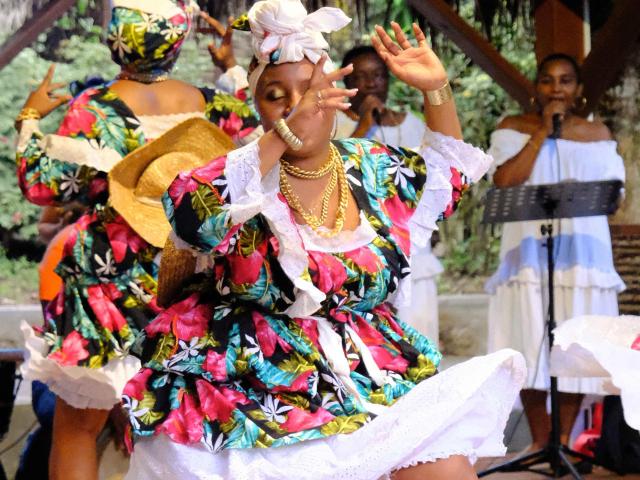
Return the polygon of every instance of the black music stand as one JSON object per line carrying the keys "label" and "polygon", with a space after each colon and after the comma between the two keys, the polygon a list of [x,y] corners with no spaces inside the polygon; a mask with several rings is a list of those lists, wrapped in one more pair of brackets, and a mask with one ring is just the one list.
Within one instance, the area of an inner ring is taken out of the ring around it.
{"label": "black music stand", "polygon": [[[542,220],[550,220],[547,224],[541,225],[541,233],[546,238],[549,304],[547,326],[550,353],[554,342],[553,331],[556,327],[554,307],[554,246],[553,227],[551,220],[556,219],[591,216],[608,215],[615,212],[622,184],[618,179],[610,181],[580,182],[567,182],[543,185],[521,186],[489,190],[484,212],[483,223],[501,223],[517,221]],[[550,376],[551,430],[549,443],[540,450],[487,469],[479,473],[477,477],[482,477],[498,472],[508,472],[527,471],[557,478],[569,472],[576,480],[582,479],[573,463],[569,460],[568,455],[595,464],[594,459],[572,450],[560,442],[560,424],[557,382],[557,377]],[[550,471],[532,468],[542,463],[549,463]]]}

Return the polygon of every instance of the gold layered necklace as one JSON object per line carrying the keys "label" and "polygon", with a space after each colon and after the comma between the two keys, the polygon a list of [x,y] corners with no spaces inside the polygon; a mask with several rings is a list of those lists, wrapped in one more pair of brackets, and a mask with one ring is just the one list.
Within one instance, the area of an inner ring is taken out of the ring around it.
{"label": "gold layered necklace", "polygon": [[[330,143],[330,153],[328,161],[317,170],[304,170],[281,159],[280,180],[280,189],[292,209],[298,212],[309,226],[319,235],[326,238],[335,236],[343,229],[345,221],[349,195],[349,190],[343,163],[340,153],[334,145]],[[328,183],[322,196],[320,217],[315,215],[303,207],[298,196],[294,191],[288,179],[287,174],[297,178],[308,180],[321,178],[329,174],[331,175]],[[336,219],[333,228],[329,229],[324,226],[328,216],[331,197],[337,186],[339,190],[339,202],[336,212]]]}

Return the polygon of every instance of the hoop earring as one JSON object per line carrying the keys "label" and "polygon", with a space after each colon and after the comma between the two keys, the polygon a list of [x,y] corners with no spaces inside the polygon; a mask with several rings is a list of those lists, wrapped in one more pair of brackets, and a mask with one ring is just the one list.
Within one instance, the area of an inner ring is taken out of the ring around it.
{"label": "hoop earring", "polygon": [[337,119],[337,115],[335,115],[334,118],[334,124],[333,131],[331,136],[331,140],[335,140],[335,137],[337,133],[338,123]]}
{"label": "hoop earring", "polygon": [[580,108],[584,108],[586,106],[587,102],[586,96],[582,95],[578,98],[580,98],[579,104],[580,102]]}
{"label": "hoop earring", "polygon": [[537,100],[535,96],[531,96],[530,98],[529,96],[529,103],[532,108],[536,106]]}

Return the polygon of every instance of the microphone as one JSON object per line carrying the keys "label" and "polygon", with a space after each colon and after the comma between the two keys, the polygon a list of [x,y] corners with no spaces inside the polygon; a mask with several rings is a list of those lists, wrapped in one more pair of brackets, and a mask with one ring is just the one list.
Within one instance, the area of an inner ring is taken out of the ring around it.
{"label": "microphone", "polygon": [[558,139],[560,138],[561,134],[562,115],[559,113],[555,113],[552,117],[553,132],[552,133],[551,138]]}
{"label": "microphone", "polygon": [[381,112],[378,108],[374,108],[372,112],[372,116],[374,120],[374,121],[377,125],[381,126],[382,122],[381,116]]}

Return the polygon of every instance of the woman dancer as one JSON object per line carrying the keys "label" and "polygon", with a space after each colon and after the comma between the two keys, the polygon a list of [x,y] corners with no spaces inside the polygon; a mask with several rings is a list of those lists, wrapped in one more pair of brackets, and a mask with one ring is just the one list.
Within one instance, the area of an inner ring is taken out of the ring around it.
{"label": "woman dancer", "polygon": [[[570,56],[555,54],[544,59],[538,67],[535,98],[538,112],[505,118],[492,135],[490,151],[498,164],[493,181],[499,186],[613,179],[624,179],[624,165],[609,131],[601,122],[588,121],[574,114],[582,89],[579,66]],[[505,223],[502,238],[499,267],[486,286],[491,295],[489,310],[489,351],[509,347],[522,351],[527,361],[529,375],[527,386],[521,396],[533,437],[532,450],[544,446],[549,438],[550,421],[546,408],[548,381],[548,346],[545,340],[545,323],[547,308],[545,279],[546,255],[540,230],[542,222]],[[625,285],[614,269],[609,229],[606,216],[563,219],[553,225],[556,238],[555,269],[555,317],[559,324],[573,317],[588,314],[614,316],[618,314],[617,294]],[[585,393],[602,394],[601,380],[596,378],[578,378],[560,377],[559,381],[561,418],[561,441],[566,444]],[[562,119],[560,140],[552,140],[554,114]]]}
{"label": "woman dancer", "polygon": [[43,135],[38,129],[38,120],[62,104],[63,98],[51,97],[53,67],[38,89],[31,94],[18,118],[20,134],[17,158],[19,183],[27,199],[39,205],[63,204],[74,201],[85,204],[89,211],[77,221],[67,242],[58,271],[64,282],[63,289],[47,308],[44,328],[36,332],[24,327],[29,357],[24,369],[26,377],[47,383],[57,397],[50,471],[52,478],[91,479],[97,475],[95,440],[105,423],[109,411],[119,400],[123,385],[137,370],[139,362],[127,354],[137,334],[158,311],[155,299],[157,271],[156,257],[162,244],[149,244],[144,233],[135,230],[107,203],[109,170],[126,155],[173,126],[191,117],[205,117],[219,125],[236,140],[247,139],[256,123],[249,109],[240,99],[209,89],[201,89],[167,78],[178,57],[183,42],[191,27],[193,8],[188,2],[165,0],[150,2],[134,0],[115,0],[108,39],[114,61],[121,66],[121,72],[113,82],[83,91],[72,102],[56,135]]}
{"label": "woman dancer", "polygon": [[427,242],[438,218],[451,212],[466,185],[463,174],[477,180],[490,165],[491,158],[460,140],[460,128],[445,71],[416,24],[413,28],[419,46],[413,48],[395,23],[396,45],[379,26],[374,45],[395,76],[424,92],[429,128],[421,154],[363,139],[329,142],[336,110],[349,108],[343,99],[357,93],[332,85],[351,70],[351,66],[333,72],[324,51],[328,46],[320,32],[336,31],[350,21],[340,9],[324,8],[309,15],[298,0],[271,0],[255,3],[248,15],[256,60],[248,78],[266,134],[259,140],[212,161],[205,167],[178,176],[164,197],[165,209],[175,232],[177,246],[196,250],[214,262],[210,278],[195,277],[179,298],[144,329],[144,367],[127,385],[124,396],[136,442],[128,478],[253,479],[273,478],[328,479],[375,479],[393,470],[397,478],[464,479],[476,478],[467,457],[501,453],[504,423],[524,374],[519,354],[509,351],[479,358],[435,376],[441,356],[433,343],[393,315],[392,299],[401,304],[410,294],[410,242]]}

